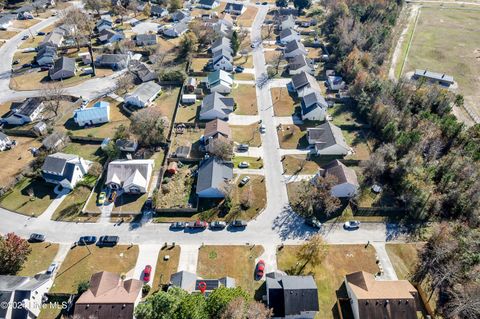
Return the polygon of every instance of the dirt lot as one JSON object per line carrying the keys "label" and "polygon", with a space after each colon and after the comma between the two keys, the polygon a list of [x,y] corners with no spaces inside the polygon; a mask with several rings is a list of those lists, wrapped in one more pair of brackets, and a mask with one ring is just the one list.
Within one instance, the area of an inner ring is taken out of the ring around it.
{"label": "dirt lot", "polygon": [[166,173],[164,177],[163,183],[159,192],[157,202],[157,208],[167,208],[188,207],[189,203],[194,204],[195,200],[195,193],[192,187],[195,180],[192,174],[197,168],[197,164],[191,164],[189,165],[180,163],[177,173],[173,175]]}
{"label": "dirt lot", "polygon": [[291,125],[282,125],[278,133],[279,142],[281,148],[290,149],[302,149],[308,147],[308,142],[306,137],[307,131],[305,126]]}
{"label": "dirt lot", "polygon": [[237,106],[235,113],[239,115],[257,115],[258,111],[256,95],[256,90],[255,86],[249,85],[239,85],[233,89],[231,95],[234,99]]}

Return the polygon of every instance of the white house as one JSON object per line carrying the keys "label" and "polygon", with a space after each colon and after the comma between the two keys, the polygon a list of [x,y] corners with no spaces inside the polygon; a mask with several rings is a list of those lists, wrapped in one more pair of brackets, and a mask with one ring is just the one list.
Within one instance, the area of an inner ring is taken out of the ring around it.
{"label": "white house", "polygon": [[37,98],[28,98],[21,103],[12,104],[12,109],[3,119],[2,117],[2,122],[6,123],[10,125],[22,125],[33,121],[39,118],[41,113],[44,108],[44,104],[41,99]]}
{"label": "white house", "polygon": [[288,29],[292,29],[295,28],[295,21],[292,14],[291,16],[291,14],[287,16],[284,16],[281,20],[279,27],[280,30]]}
{"label": "white house", "polygon": [[233,69],[233,59],[230,51],[226,48],[222,48],[214,53],[212,60],[213,69],[216,70],[232,71]]}
{"label": "white house", "polygon": [[293,29],[283,29],[280,33],[279,37],[282,44],[286,45],[288,42],[297,40],[300,41],[300,35]]}
{"label": "white house", "polygon": [[312,128],[307,128],[307,137],[308,143],[314,147],[314,152],[319,155],[333,155],[342,156],[347,155],[350,151],[350,147],[347,145],[340,128],[327,121],[327,122],[316,127]]}
{"label": "white house", "polygon": [[153,171],[154,161],[150,159],[148,160],[118,160],[110,162],[108,166],[106,185],[113,190],[121,190],[126,193],[136,194],[147,193]]}
{"label": "white house", "polygon": [[243,14],[246,10],[247,9],[245,5],[238,3],[236,3],[228,2],[225,7],[224,12],[234,15],[239,15]]}
{"label": "white house", "polygon": [[301,103],[301,112],[302,120],[322,121],[325,120],[326,113],[327,111],[328,105],[324,98],[319,91],[312,91],[312,92],[303,96]]}
{"label": "white house", "polygon": [[110,103],[103,101],[98,101],[92,107],[88,108],[81,108],[74,111],[74,115],[73,117],[76,124],[80,126],[101,124],[102,123],[106,123],[110,121]]}
{"label": "white house", "polygon": [[182,103],[185,104],[192,104],[196,103],[197,99],[195,94],[182,94]]}
{"label": "white house", "polygon": [[61,186],[68,189],[74,189],[76,185],[87,173],[91,163],[76,155],[60,153],[55,153],[47,156],[41,169],[42,175],[46,182]]}
{"label": "white house", "polygon": [[359,188],[359,185],[356,173],[353,169],[346,166],[338,160],[334,160],[321,168],[313,179],[313,183],[315,183],[316,177],[321,176],[323,177],[328,176],[334,176],[336,180],[335,186],[332,187],[331,192],[332,196],[342,198],[347,198],[355,196]]}
{"label": "white house", "polygon": [[298,55],[307,55],[308,53],[303,44],[298,40],[292,40],[294,41],[289,41],[286,45],[284,49],[284,57],[287,58],[292,58]]}
{"label": "white house", "polygon": [[218,71],[211,72],[206,79],[206,87],[212,92],[227,94],[231,92],[233,83],[233,79],[230,74],[225,71],[221,70],[216,70]]}
{"label": "white house", "polygon": [[203,9],[210,10],[215,8],[219,6],[220,4],[221,3],[217,0],[199,0],[198,5],[198,7]]}
{"label": "white house", "polygon": [[233,98],[227,97],[215,92],[206,96],[205,96],[202,102],[199,116],[200,120],[205,120],[222,119],[226,120],[229,116],[234,110],[235,103]]}
{"label": "white house", "polygon": [[8,136],[1,132],[0,133],[0,151],[2,151],[6,150],[11,143],[11,142]]}
{"label": "white house", "polygon": [[141,108],[149,106],[158,95],[161,91],[161,86],[153,81],[142,83],[142,84],[136,88],[133,92],[126,95],[124,100],[126,104],[134,105]]}
{"label": "white house", "polygon": [[210,157],[202,162],[199,167],[196,190],[197,196],[200,198],[224,198],[226,186],[229,184],[233,177],[233,168],[231,164],[222,162],[214,157]]}

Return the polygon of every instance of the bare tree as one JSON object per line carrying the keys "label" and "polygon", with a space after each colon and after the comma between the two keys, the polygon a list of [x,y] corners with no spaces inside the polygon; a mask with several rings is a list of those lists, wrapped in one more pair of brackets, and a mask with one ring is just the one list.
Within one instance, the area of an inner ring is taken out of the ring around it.
{"label": "bare tree", "polygon": [[267,308],[263,303],[252,300],[247,302],[244,297],[239,297],[232,300],[226,307],[220,318],[223,319],[266,319],[271,318],[273,313],[271,309]]}
{"label": "bare tree", "polygon": [[242,192],[240,200],[240,205],[242,209],[247,210],[250,208],[255,201],[255,195],[250,185],[247,189]]}
{"label": "bare tree", "polygon": [[169,126],[167,118],[162,114],[161,110],[157,107],[150,107],[138,111],[133,114],[131,118],[131,124],[130,128],[132,133],[137,136],[137,137],[142,144],[146,146],[154,146],[159,144],[165,141],[167,130]]}
{"label": "bare tree", "polygon": [[127,73],[123,75],[116,80],[116,90],[117,90],[124,93],[128,92],[129,89],[133,84],[134,79],[132,74],[131,73]]}
{"label": "bare tree", "polygon": [[84,5],[85,9],[94,11],[97,15],[100,15],[101,14],[101,10],[105,9],[108,7],[109,1],[105,0],[83,0]]}
{"label": "bare tree", "polygon": [[46,85],[42,90],[42,98],[44,99],[45,111],[53,113],[52,118],[58,116],[62,100],[66,94],[66,92],[61,82],[53,82]]}
{"label": "bare tree", "polygon": [[326,258],[328,251],[328,247],[322,236],[320,234],[316,234],[311,237],[308,241],[303,244],[297,252],[297,259],[304,264],[297,270],[297,274],[300,274],[308,263],[312,268],[318,265]]}
{"label": "bare tree", "polygon": [[229,160],[232,158],[233,154],[233,141],[229,139],[225,138],[217,138],[209,141],[208,145],[208,149],[207,149],[210,154],[219,158],[223,160]]}
{"label": "bare tree", "polygon": [[80,46],[82,42],[86,42],[90,43],[91,38],[93,34],[93,31],[95,24],[91,17],[79,8],[73,8],[61,11],[60,15],[62,23],[72,26],[72,33],[71,35],[76,45],[78,50],[80,50]]}

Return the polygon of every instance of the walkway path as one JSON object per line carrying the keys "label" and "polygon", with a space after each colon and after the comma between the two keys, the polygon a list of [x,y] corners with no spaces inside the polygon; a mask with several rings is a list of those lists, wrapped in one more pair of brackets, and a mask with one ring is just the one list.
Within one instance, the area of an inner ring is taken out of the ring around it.
{"label": "walkway path", "polygon": [[386,250],[385,243],[383,242],[373,242],[372,245],[375,248],[380,264],[383,269],[383,273],[380,277],[381,279],[388,280],[398,280],[396,273]]}
{"label": "walkway path", "polygon": [[178,271],[188,271],[193,273],[197,273],[198,256],[200,245],[181,245],[180,255],[179,260]]}
{"label": "walkway path", "polygon": [[57,209],[62,203],[70,192],[70,190],[65,189],[64,188],[50,204],[47,208],[37,219],[40,221],[50,220]]}

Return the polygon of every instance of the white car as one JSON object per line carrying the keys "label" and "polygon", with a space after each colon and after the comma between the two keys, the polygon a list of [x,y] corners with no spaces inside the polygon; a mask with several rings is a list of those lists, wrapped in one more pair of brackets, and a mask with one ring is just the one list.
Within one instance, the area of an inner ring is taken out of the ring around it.
{"label": "white car", "polygon": [[247,168],[249,167],[249,163],[247,162],[241,162],[238,164],[238,168]]}
{"label": "white car", "polygon": [[47,275],[52,275],[55,271],[57,269],[58,265],[57,263],[52,263],[49,267],[46,272]]}
{"label": "white car", "polygon": [[348,221],[344,223],[344,228],[350,230],[359,229],[360,225],[360,221],[354,220],[350,221]]}
{"label": "white car", "polygon": [[266,132],[266,128],[264,124],[260,125],[260,129],[259,127],[260,133],[265,133]]}

